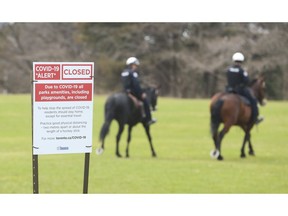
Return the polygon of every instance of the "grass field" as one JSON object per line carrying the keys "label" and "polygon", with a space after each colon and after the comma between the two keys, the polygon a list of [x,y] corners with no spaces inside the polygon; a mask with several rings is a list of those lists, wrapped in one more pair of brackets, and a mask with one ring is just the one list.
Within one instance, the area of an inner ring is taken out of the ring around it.
{"label": "grass field", "polygon": [[[209,115],[208,108],[209,100],[203,99],[185,99],[159,98],[158,111],[152,114],[158,119],[158,123],[150,127],[154,145],[158,158],[152,158],[148,142],[143,129],[141,125],[137,125],[132,132],[132,141],[130,147],[130,158],[117,159],[115,155],[115,137],[118,127],[115,121],[111,124],[110,133],[106,139],[106,148],[103,155],[97,156],[94,150],[100,145],[98,141],[99,131],[103,121],[103,106],[106,96],[95,96],[94,111],[94,118],[93,151],[90,158],[89,193],[96,194],[215,194],[225,193],[248,194],[254,193],[283,194],[288,193],[288,102],[269,101],[266,107],[260,108],[260,113],[265,116],[265,121],[252,131],[252,143],[257,156],[240,159],[240,149],[243,137],[243,132],[235,126],[223,140],[222,149],[223,161],[212,160],[209,155],[210,151],[214,148],[209,130]],[[27,194],[32,193],[32,161],[31,100],[30,95],[0,95],[0,194]],[[83,183],[84,153],[63,155],[39,155],[39,192],[47,194],[75,194],[82,193]],[[120,152],[124,155],[127,134],[125,130],[122,137]]]}

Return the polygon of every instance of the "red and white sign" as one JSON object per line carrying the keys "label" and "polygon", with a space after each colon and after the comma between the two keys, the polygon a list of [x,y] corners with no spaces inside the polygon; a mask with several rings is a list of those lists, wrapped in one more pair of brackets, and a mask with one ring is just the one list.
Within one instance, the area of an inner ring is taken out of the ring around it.
{"label": "red and white sign", "polygon": [[34,62],[33,65],[33,155],[44,154],[81,153],[92,152],[93,101],[94,62]]}
{"label": "red and white sign", "polygon": [[73,79],[71,80],[80,79],[90,79],[92,75],[92,67],[91,65],[83,64],[77,64],[79,65],[71,64],[63,64],[62,67],[62,75],[63,79]]}

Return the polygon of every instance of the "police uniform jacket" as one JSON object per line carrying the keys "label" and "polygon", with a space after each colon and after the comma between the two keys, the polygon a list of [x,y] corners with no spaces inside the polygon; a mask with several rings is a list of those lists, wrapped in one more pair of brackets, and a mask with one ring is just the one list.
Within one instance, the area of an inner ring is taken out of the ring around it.
{"label": "police uniform jacket", "polygon": [[138,99],[142,99],[142,95],[143,91],[140,85],[140,81],[138,77],[138,73],[135,71],[130,70],[132,69],[126,69],[121,73],[121,77],[123,85],[125,91],[132,94],[138,98]]}
{"label": "police uniform jacket", "polygon": [[241,66],[237,65],[232,65],[234,66],[229,67],[226,74],[227,75],[228,87],[229,88],[237,91],[237,89],[243,88],[247,87],[249,82],[248,73],[241,68]]}

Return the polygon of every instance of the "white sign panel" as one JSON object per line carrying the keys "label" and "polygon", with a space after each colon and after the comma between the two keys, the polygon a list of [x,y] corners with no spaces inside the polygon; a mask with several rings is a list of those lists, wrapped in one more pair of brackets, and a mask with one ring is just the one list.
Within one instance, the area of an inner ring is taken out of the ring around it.
{"label": "white sign panel", "polygon": [[33,65],[33,155],[44,154],[86,153],[92,152],[93,111],[94,62],[34,62]]}

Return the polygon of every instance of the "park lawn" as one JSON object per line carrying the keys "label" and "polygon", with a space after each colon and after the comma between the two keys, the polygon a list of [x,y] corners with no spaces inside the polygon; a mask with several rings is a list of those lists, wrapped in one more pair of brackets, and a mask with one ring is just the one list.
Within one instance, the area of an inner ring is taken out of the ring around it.
{"label": "park lawn", "polygon": [[[275,194],[284,194],[288,192],[288,157],[287,135],[288,121],[288,102],[270,101],[266,107],[260,108],[260,113],[265,116],[265,121],[252,131],[252,143],[256,154],[255,158],[248,155],[246,159],[240,159],[240,150],[243,138],[243,133],[240,128],[234,126],[225,137],[222,144],[222,154],[225,160],[220,162],[210,158],[209,153],[214,148],[209,129],[209,99],[180,99],[159,97],[158,111],[152,114],[159,121],[150,128],[157,157],[152,159],[150,148],[144,130],[140,124],[133,129],[130,147],[130,158],[116,158],[115,153],[115,138],[118,127],[116,122],[112,123],[109,134],[106,139],[104,155],[99,156],[95,154],[95,150],[100,144],[98,140],[100,128],[103,122],[103,107],[106,96],[96,95],[94,103],[94,118],[93,149],[90,158],[89,193],[96,194],[217,194],[229,193],[240,194],[262,193]],[[31,95],[0,95],[0,194],[28,194],[32,192],[32,128]],[[39,192],[47,194],[82,194],[84,165],[84,154],[64,154],[62,155],[39,155]],[[124,157],[125,152],[127,132],[125,131],[121,137],[120,151]]]}

